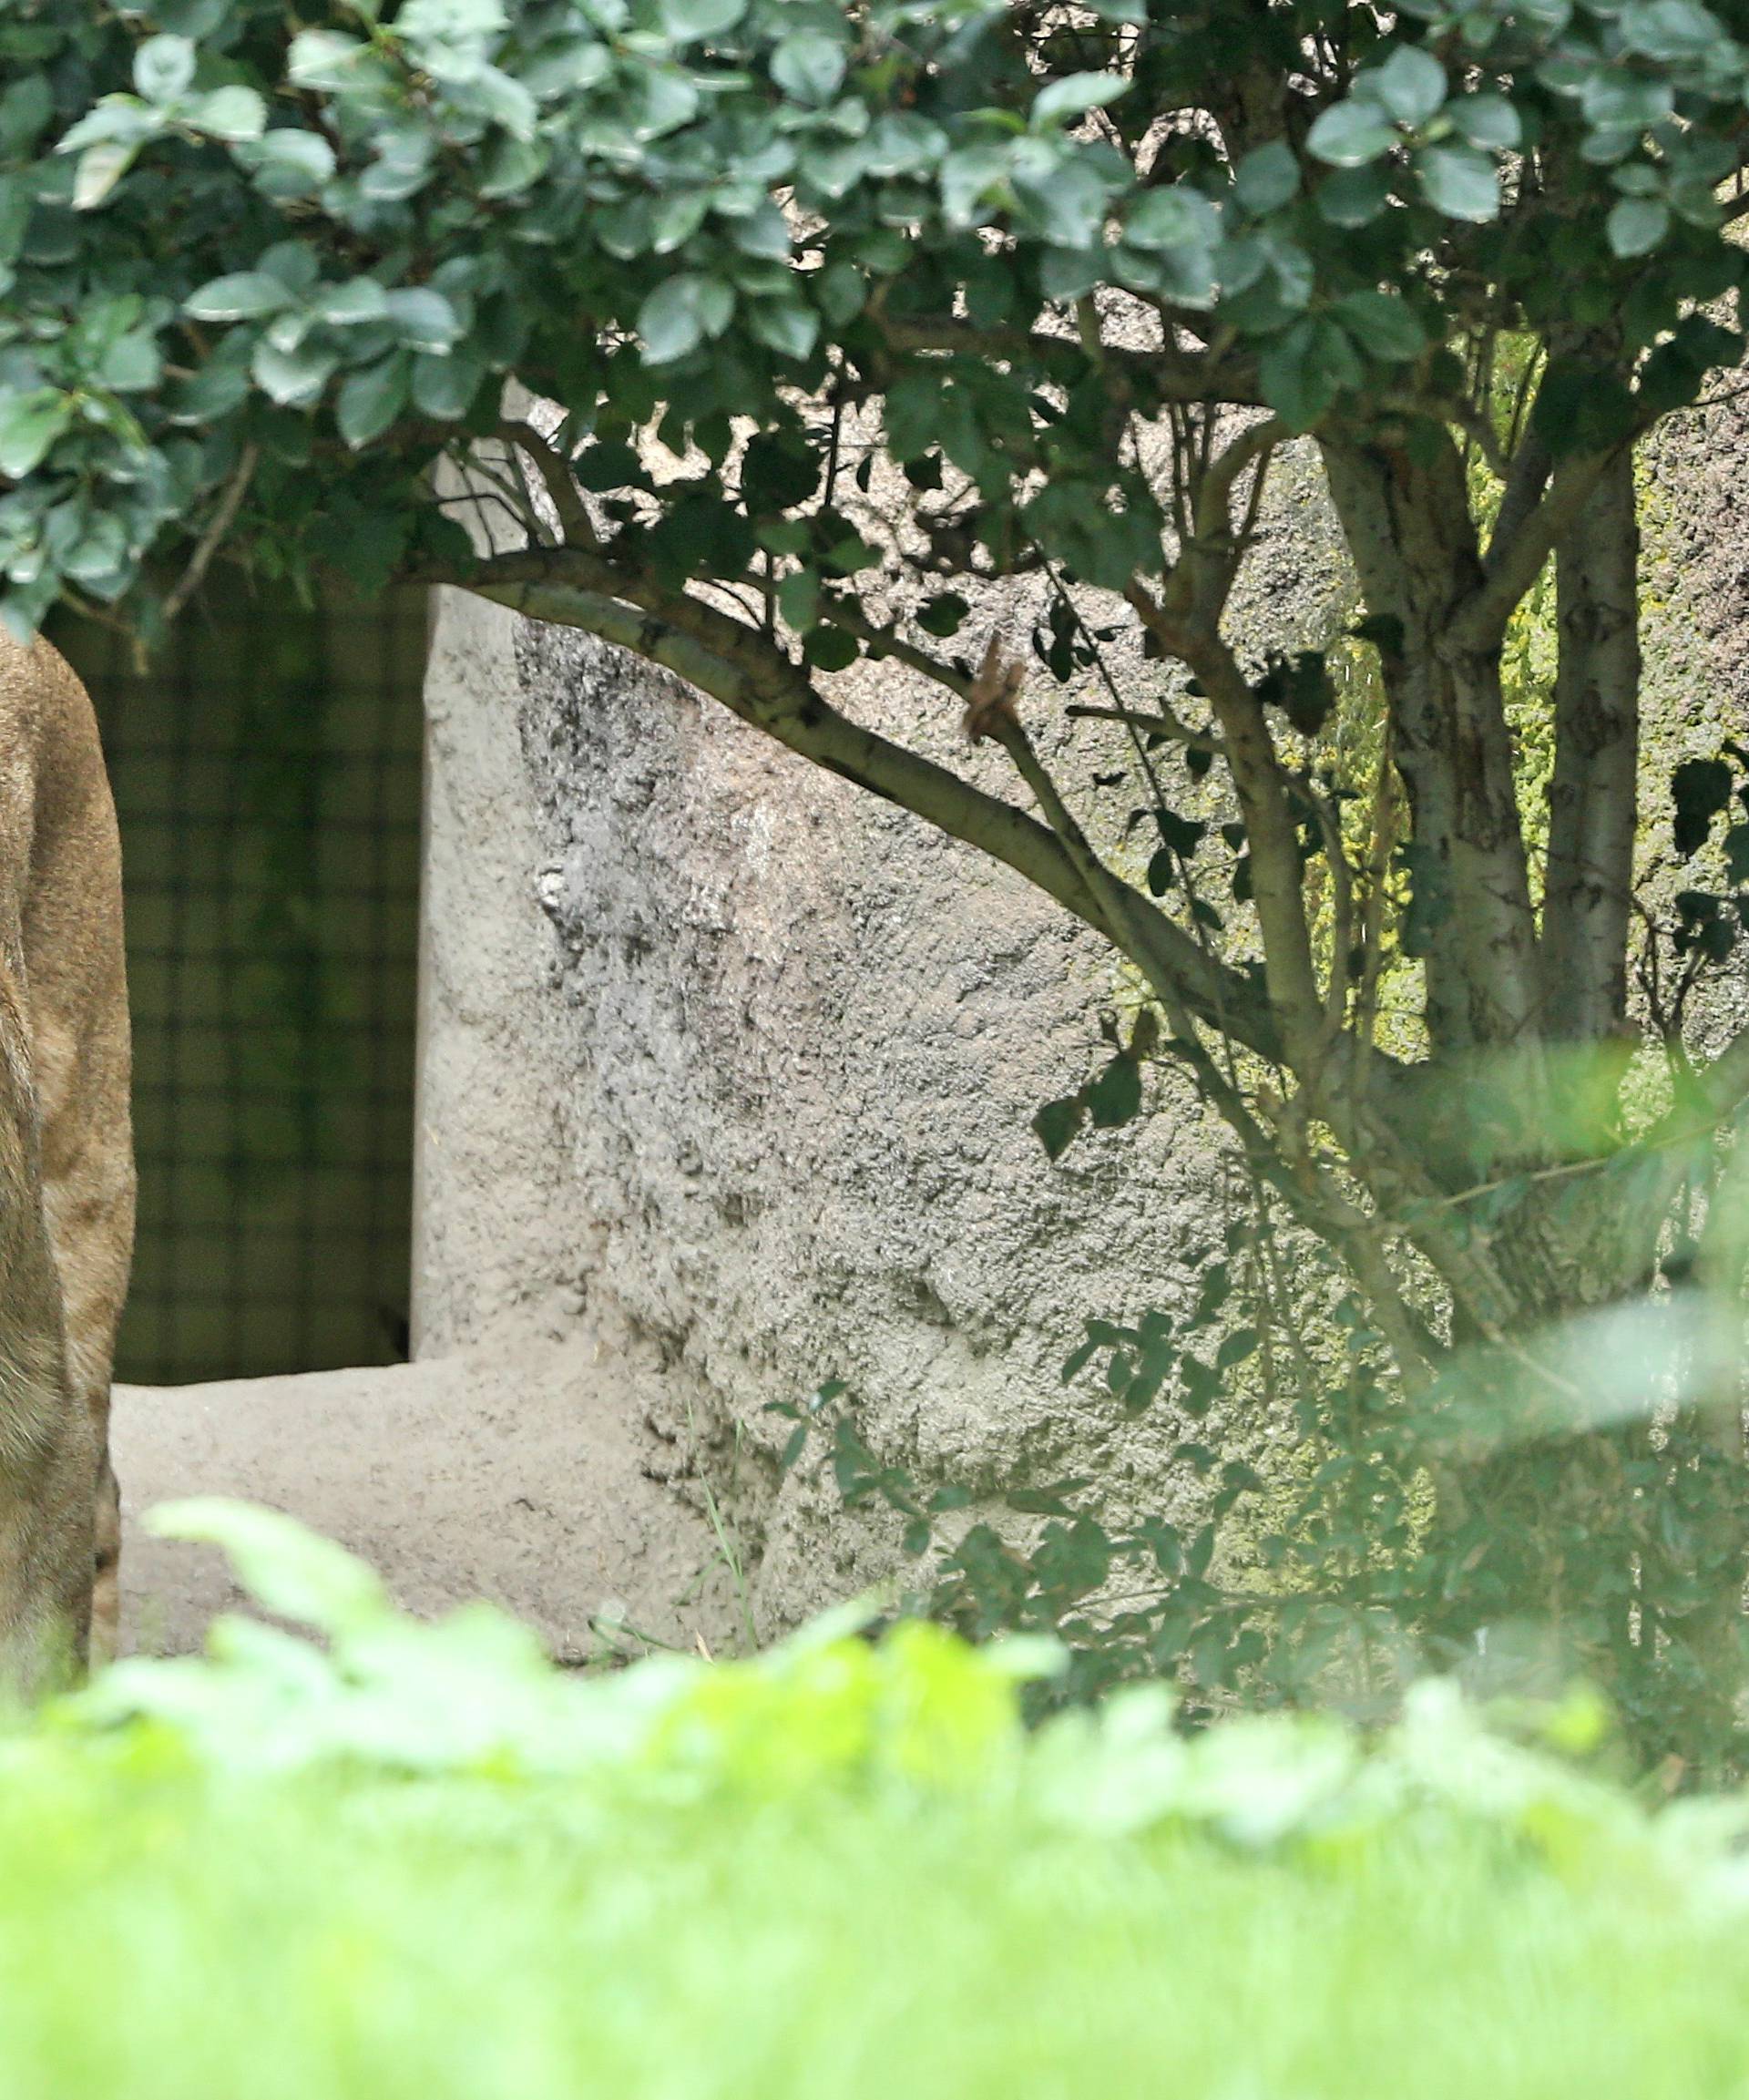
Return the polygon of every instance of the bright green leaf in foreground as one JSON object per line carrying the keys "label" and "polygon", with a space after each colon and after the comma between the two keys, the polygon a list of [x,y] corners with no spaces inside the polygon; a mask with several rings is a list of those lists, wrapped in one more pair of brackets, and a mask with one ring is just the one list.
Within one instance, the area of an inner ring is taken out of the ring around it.
{"label": "bright green leaf in foreground", "polygon": [[327,1648],[239,1619],[214,1627],[210,1659],[126,1663],[6,1747],[0,1809],[0,2003],[11,2088],[31,2100],[226,2100],[269,2086],[284,2100],[405,2093],[423,2100],[631,2099],[966,2100],[967,2095],[1152,2093],[1166,2064],[1181,2100],[1288,2092],[1300,2100],[1400,2100],[1408,2063],[1417,2100],[1564,2100],[1579,2086],[1621,2100],[1727,2100],[1749,2075],[1742,1806],[1725,1801],[1654,1815],[1583,1766],[1605,1720],[1581,1697],[1518,1718],[1545,1747],[1491,1734],[1451,1689],[1424,1685],[1400,1726],[1369,1742],[1315,1715],[1237,1722],[1186,1737],[1159,1686],[1022,1732],[1016,1690],[1054,1661],[1037,1643],[979,1651],[916,1624],[865,1643],[854,1608],[747,1662],[664,1656],[597,1676],[554,1671],[522,1631],[480,1608],[422,1627],[389,1613],[368,1570],[272,1513],[212,1501],[174,1513],[165,1528],[224,1543],[264,1603],[322,1628]]}

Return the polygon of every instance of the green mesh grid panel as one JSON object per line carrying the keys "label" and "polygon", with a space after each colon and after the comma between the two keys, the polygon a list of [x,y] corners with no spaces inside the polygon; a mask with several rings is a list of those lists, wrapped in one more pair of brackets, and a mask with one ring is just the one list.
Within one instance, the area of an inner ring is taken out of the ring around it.
{"label": "green mesh grid panel", "polygon": [[406,1354],[425,601],[414,592],[363,605],[329,601],[313,610],[232,583],[212,587],[143,674],[119,636],[73,621],[53,631],[94,694],[115,791],[124,850],[140,1202],[135,1276],[118,1349],[118,1377],[156,1384],[381,1363]]}

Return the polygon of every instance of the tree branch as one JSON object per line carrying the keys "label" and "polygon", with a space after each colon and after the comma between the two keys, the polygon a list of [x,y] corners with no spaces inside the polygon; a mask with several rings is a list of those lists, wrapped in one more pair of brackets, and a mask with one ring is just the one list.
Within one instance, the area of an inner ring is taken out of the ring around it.
{"label": "tree branch", "polygon": [[244,445],[235,469],[181,577],[165,598],[161,613],[167,626],[172,623],[199,587],[217,551],[231,529],[260,461],[259,449],[254,444]]}
{"label": "tree branch", "polygon": [[661,593],[644,579],[622,575],[602,556],[577,548],[527,548],[474,563],[426,569],[422,580],[455,585],[534,618],[589,631],[674,672],[800,755],[903,808],[1013,869],[1110,940],[1151,978],[1170,984],[1189,1009],[1267,1060],[1280,1059],[1280,1036],[1270,1005],[1253,980],[1206,954],[1192,938],[1126,883],[1097,895],[1064,842],[1037,819],[914,752],[854,722],[832,707],[775,640],[689,595]]}
{"label": "tree branch", "polygon": [[1289,1064],[1304,1079],[1315,1066],[1323,1017],[1304,910],[1301,864],[1286,784],[1261,705],[1220,633],[1201,622],[1180,624],[1138,584],[1127,595],[1164,649],[1185,663],[1205,691],[1219,723],[1228,767],[1250,842],[1254,904],[1263,947],[1265,977]]}
{"label": "tree branch", "polygon": [[[1240,406],[1263,405],[1263,393],[1253,362],[1230,348],[1188,353],[1170,341],[1161,348],[1140,350],[1108,341],[1100,343],[1100,359],[1141,403],[1202,403]],[[1055,376],[1071,378],[1085,371],[1089,357],[1079,338],[1017,328],[983,328],[952,318],[899,318],[882,312],[874,321],[890,349],[904,353],[946,351],[980,361],[1036,362]]]}
{"label": "tree branch", "polygon": [[1484,566],[1496,559],[1496,549],[1502,549],[1516,539],[1544,493],[1553,466],[1553,460],[1540,436],[1534,430],[1526,435],[1510,461]]}
{"label": "tree branch", "polygon": [[1150,712],[1079,702],[1067,705],[1064,711],[1069,719],[1089,719],[1117,722],[1145,734],[1160,736],[1215,757],[1224,755],[1220,738],[1193,729],[1171,711]]}
{"label": "tree branch", "polygon": [[1212,635],[1216,631],[1255,521],[1261,479],[1255,484],[1244,523],[1235,531],[1232,517],[1232,496],[1242,474],[1254,465],[1260,478],[1272,451],[1289,435],[1281,418],[1271,415],[1250,425],[1203,466],[1195,476],[1192,501],[1192,538],[1181,547],[1162,600],[1169,613]]}
{"label": "tree branch", "polygon": [[555,510],[562,538],[568,544],[594,548],[599,540],[568,464],[537,429],[527,423],[506,418],[497,424],[494,435],[505,445],[526,454],[533,463]]}
{"label": "tree branch", "polygon": [[1505,541],[1497,530],[1485,557],[1482,586],[1468,599],[1453,628],[1453,639],[1461,646],[1478,650],[1498,649],[1514,610],[1535,583],[1547,559],[1590,501],[1613,455],[1605,454],[1566,459],[1555,468],[1545,493],[1526,510]]}

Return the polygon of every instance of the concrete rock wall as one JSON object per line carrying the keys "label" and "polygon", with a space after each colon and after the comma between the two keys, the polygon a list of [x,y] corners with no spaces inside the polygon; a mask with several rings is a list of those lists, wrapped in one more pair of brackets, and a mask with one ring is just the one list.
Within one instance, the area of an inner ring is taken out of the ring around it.
{"label": "concrete rock wall", "polygon": [[[1080,1141],[1053,1167],[1028,1125],[1038,1104],[1078,1085],[1103,1057],[1097,1021],[1130,991],[1101,946],[1018,879],[766,743],[712,703],[600,643],[446,594],[432,666],[424,1083],[415,1329],[420,1352],[581,1331],[645,1380],[637,1432],[680,1500],[733,1512],[757,1621],[767,1630],[889,1564],[891,1528],[846,1519],[817,1464],[779,1479],[772,1458],[789,1428],[762,1411],[837,1376],[850,1381],[867,1436],[886,1457],[979,1487],[1028,1470],[1047,1479],[1093,1461],[1148,1500],[1161,1479],[1162,1426],[1120,1429],[1095,1390],[1062,1388],[1058,1368],[1086,1318],[1175,1302],[1221,1218],[1217,1140],[1183,1089],[1161,1081],[1144,1122]],[[1322,637],[1350,600],[1313,476],[1304,466],[1284,475],[1250,585],[1257,640],[1284,647]],[[840,702],[862,719],[956,765],[968,763],[954,703],[891,666],[861,666],[838,681]],[[1120,732],[1083,724],[1071,754],[1053,700],[1033,708],[1047,752],[1074,777],[1114,763]],[[1020,797],[994,751],[970,761],[987,786]],[[1110,796],[1114,834],[1135,796]]]}
{"label": "concrete rock wall", "polygon": [[[188,1646],[228,1591],[215,1563],[138,1537],[138,1512],[187,1491],[245,1492],[292,1511],[371,1555],[416,1609],[488,1593],[535,1622],[561,1654],[585,1653],[603,1604],[664,1639],[731,1646],[887,1569],[894,1528],[845,1515],[817,1462],[780,1479],[773,1458],[789,1427],[762,1410],[844,1376],[882,1453],[982,1487],[1028,1468],[1045,1478],[1096,1464],[1122,1497],[1156,1501],[1168,1424],[1124,1428],[1089,1384],[1064,1390],[1056,1371],[1083,1317],[1176,1302],[1222,1210],[1220,1142],[1182,1091],[1160,1081],[1144,1122],[1080,1142],[1053,1168],[1027,1126],[1038,1103],[1078,1084],[1102,1054],[1097,1016],[1130,991],[1097,944],[1008,875],[766,743],[711,704],[594,641],[440,593],[430,674],[414,1367],[117,1398],[132,1627],[147,1645]],[[1749,410],[1733,401],[1675,420],[1644,460],[1647,866],[1665,846],[1670,766],[1749,732],[1749,612],[1737,464],[1749,451]],[[1233,629],[1260,650],[1324,640],[1354,604],[1315,475],[1303,460],[1280,476]],[[842,696],[855,713],[926,751],[966,763],[952,703],[878,666]],[[1092,728],[1070,748],[1044,693],[1028,709],[1052,763],[1085,779],[1120,754]],[[1742,1002],[1741,970],[1713,994],[1721,1027]],[[989,753],[974,760],[987,785],[1016,793]],[[1134,798],[1115,794],[1106,818],[1108,844]],[[1119,675],[1140,693],[1153,671],[1126,660]]]}

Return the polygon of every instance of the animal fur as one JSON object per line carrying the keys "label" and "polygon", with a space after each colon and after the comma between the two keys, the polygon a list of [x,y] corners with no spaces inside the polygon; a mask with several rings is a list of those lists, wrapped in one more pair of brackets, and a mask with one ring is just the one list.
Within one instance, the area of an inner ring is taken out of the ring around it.
{"label": "animal fur", "polygon": [[61,657],[42,640],[26,650],[0,631],[0,1679],[11,1695],[29,1697],[115,1648],[118,1622],[119,1501],[107,1451],[111,1359],[131,1259],[136,1188],[129,1108],[130,1056],[118,830],[94,713],[85,689]]}

